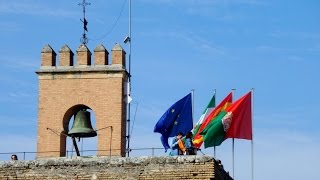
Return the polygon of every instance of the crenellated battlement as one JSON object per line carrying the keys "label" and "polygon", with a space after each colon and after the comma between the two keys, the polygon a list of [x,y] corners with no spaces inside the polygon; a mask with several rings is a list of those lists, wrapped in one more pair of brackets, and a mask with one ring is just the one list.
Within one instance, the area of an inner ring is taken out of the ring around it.
{"label": "crenellated battlement", "polygon": [[60,48],[59,53],[59,58],[56,58],[57,54],[49,44],[44,46],[41,52],[41,69],[71,68],[71,67],[75,68],[96,67],[101,67],[111,65],[115,65],[119,66],[120,64],[124,69],[126,65],[125,62],[126,53],[120,44],[116,43],[114,47],[112,48],[111,53],[112,58],[110,63],[109,60],[109,53],[107,49],[101,44],[97,45],[94,50],[94,54],[93,59],[91,52],[85,44],[81,44],[76,51],[76,58],[74,61],[74,54],[72,50],[67,46],[69,45],[64,45]]}
{"label": "crenellated battlement", "polygon": [[57,132],[61,132],[65,133],[70,130],[69,123],[73,115],[82,109],[91,109],[95,116],[96,122],[94,129],[104,129],[103,131],[99,131],[97,137],[97,156],[104,156],[108,155],[117,156],[125,156],[126,134],[126,117],[127,111],[126,102],[125,85],[127,84],[129,75],[126,69],[125,62],[126,53],[119,44],[115,44],[111,51],[111,59],[109,59],[109,51],[100,43],[93,51],[93,56],[89,49],[85,44],[81,44],[74,53],[66,44],[61,47],[57,59],[57,54],[50,45],[44,46],[41,52],[41,67],[36,71],[39,81],[39,94],[37,151],[46,153],[38,153],[36,157],[62,157],[66,156],[66,136],[61,133],[59,137],[47,129],[52,129]]}

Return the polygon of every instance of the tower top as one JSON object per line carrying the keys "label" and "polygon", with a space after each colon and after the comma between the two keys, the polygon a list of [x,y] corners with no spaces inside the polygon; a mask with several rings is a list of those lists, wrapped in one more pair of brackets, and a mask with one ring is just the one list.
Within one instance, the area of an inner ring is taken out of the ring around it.
{"label": "tower top", "polygon": [[78,5],[83,7],[83,19],[80,19],[80,20],[83,24],[83,34],[80,40],[80,41],[82,44],[86,44],[88,43],[88,39],[86,35],[86,32],[88,32],[87,26],[88,22],[85,17],[86,7],[87,6],[91,4],[91,3],[86,2],[86,0],[83,0],[83,2],[78,4]]}

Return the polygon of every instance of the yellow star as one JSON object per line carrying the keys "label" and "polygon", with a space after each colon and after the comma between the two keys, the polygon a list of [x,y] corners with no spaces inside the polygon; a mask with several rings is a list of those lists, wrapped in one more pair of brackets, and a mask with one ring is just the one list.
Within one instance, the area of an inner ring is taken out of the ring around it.
{"label": "yellow star", "polygon": [[174,121],[174,125],[177,125],[179,123],[176,121]]}

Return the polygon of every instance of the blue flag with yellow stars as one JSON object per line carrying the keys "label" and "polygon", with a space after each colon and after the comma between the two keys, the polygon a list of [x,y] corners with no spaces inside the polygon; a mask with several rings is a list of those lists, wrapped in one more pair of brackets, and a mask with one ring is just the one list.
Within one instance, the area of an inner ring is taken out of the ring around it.
{"label": "blue flag with yellow stars", "polygon": [[192,110],[192,100],[191,93],[186,96],[175,103],[164,113],[157,123],[154,128],[154,132],[158,132],[158,133],[162,134],[161,139],[161,141],[165,149],[166,150],[170,148],[169,144],[168,143],[168,138],[176,136],[179,132],[181,132],[185,135],[188,131],[189,133],[193,127]]}

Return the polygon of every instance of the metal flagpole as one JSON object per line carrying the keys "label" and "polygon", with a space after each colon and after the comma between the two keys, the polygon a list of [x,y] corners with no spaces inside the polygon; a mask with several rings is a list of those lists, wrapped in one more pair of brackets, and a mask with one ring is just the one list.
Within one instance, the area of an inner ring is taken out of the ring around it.
{"label": "metal flagpole", "polygon": [[[129,73],[131,73],[131,48],[132,41],[131,32],[131,19],[132,17],[131,12],[132,14],[131,9],[131,0],[129,0],[129,43],[130,41],[129,46]],[[131,77],[131,74],[130,75],[129,77]]]}
{"label": "metal flagpole", "polygon": [[252,105],[251,107],[252,109],[251,113],[252,121],[252,133],[251,148],[251,159],[252,163],[251,161],[252,169],[252,180],[254,180],[254,148],[253,144],[254,146],[253,141],[253,122],[254,124],[253,117],[253,113],[254,107],[253,109],[254,105],[254,88],[251,89],[252,95],[252,103],[251,101]]}
{"label": "metal flagpole", "polygon": [[192,95],[191,93],[192,97],[192,123],[194,119],[194,89],[192,89],[191,91]]}
{"label": "metal flagpole", "polygon": [[[234,148],[235,144],[234,141],[235,143],[234,138],[232,138],[232,168],[233,166],[232,170],[233,176],[232,174],[234,180],[234,170],[235,172],[234,164],[235,160],[234,162]],[[232,95],[233,97],[232,98],[234,99],[235,90],[237,89],[232,89]]]}
{"label": "metal flagpole", "polygon": [[233,180],[234,178],[234,170],[235,172],[234,168],[235,170],[234,165],[234,138],[232,138],[232,165],[233,169],[232,167],[233,175]]}
{"label": "metal flagpole", "polygon": [[[130,90],[128,95],[130,98],[131,92],[131,39],[132,41],[131,36],[131,0],[129,0],[129,36],[128,40],[129,46],[129,59],[128,61],[129,67],[128,71],[129,75],[128,79],[129,83],[129,88]],[[128,131],[127,138],[127,155],[129,158],[130,152],[130,117],[131,105],[129,101],[128,106],[128,121],[127,119],[128,128],[127,133]]]}
{"label": "metal flagpole", "polygon": [[[214,93],[215,103],[215,108],[216,106],[216,89],[214,89]],[[214,158],[216,158],[216,146],[214,146]]]}

